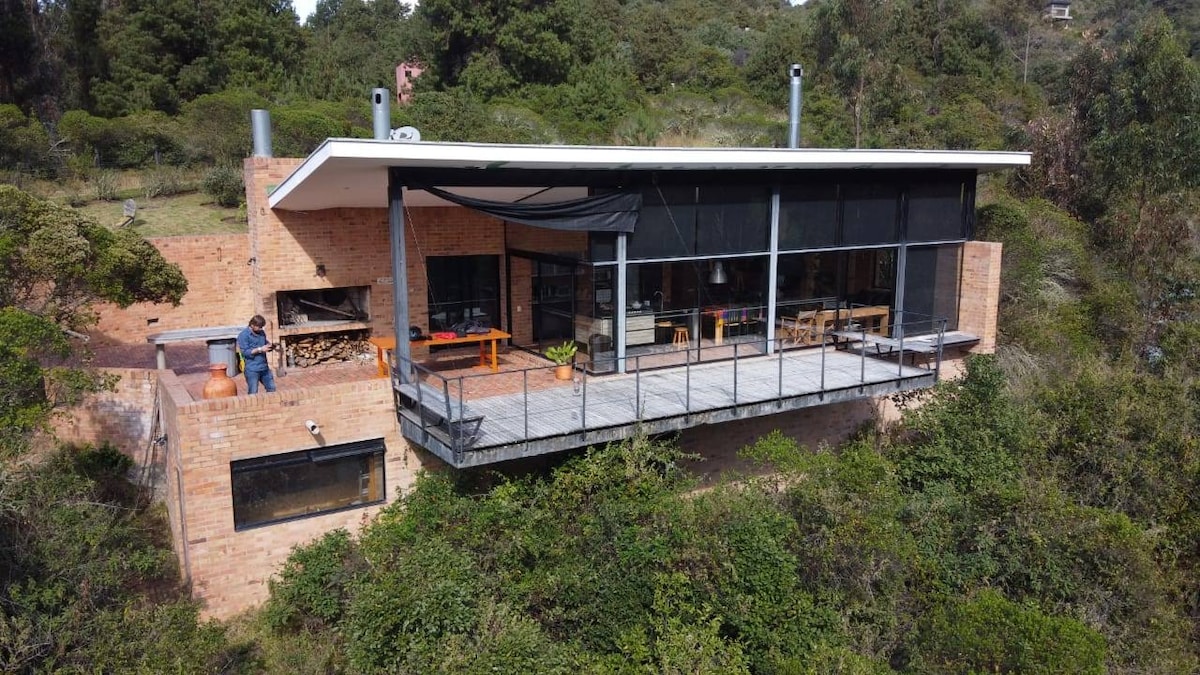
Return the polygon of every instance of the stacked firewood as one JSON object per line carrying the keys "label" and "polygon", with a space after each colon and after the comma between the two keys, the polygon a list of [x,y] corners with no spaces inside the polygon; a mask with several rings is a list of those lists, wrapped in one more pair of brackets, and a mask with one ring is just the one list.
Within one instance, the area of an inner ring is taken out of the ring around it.
{"label": "stacked firewood", "polygon": [[374,354],[374,349],[367,341],[361,331],[345,333],[332,333],[289,338],[287,342],[287,357],[289,365],[302,368],[324,363],[349,361],[361,358],[363,354]]}

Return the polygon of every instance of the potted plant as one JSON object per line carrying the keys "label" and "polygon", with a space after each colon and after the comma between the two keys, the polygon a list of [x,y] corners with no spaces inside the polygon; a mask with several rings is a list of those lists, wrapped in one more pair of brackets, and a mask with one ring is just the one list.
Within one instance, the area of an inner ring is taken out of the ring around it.
{"label": "potted plant", "polygon": [[572,369],[571,365],[577,352],[577,346],[575,342],[569,340],[559,345],[549,347],[545,352],[546,357],[553,361],[557,366],[555,370],[555,375],[557,379],[564,380],[569,380],[572,376]]}

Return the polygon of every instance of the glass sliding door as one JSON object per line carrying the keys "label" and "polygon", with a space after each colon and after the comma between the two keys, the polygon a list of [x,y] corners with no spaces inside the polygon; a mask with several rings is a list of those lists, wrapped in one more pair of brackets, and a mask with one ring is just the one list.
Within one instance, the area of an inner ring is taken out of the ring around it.
{"label": "glass sliding door", "polygon": [[427,256],[429,325],[429,332],[452,331],[454,325],[466,319],[473,319],[498,328],[500,317],[500,290],[499,255],[473,255],[469,256]]}
{"label": "glass sliding door", "polygon": [[935,332],[940,326],[940,319],[947,319],[946,330],[957,330],[957,325],[962,256],[962,244],[952,244],[939,246],[909,247],[906,254],[907,260],[904,281],[904,319],[907,333],[914,334]]}
{"label": "glass sliding door", "polygon": [[533,261],[533,338],[535,342],[544,347],[574,338],[575,292],[575,266],[549,262]]}

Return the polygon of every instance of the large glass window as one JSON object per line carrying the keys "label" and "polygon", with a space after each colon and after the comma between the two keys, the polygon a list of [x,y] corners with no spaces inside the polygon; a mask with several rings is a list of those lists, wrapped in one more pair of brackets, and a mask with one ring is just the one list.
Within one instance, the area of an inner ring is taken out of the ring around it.
{"label": "large glass window", "polygon": [[455,324],[466,319],[489,321],[493,325],[499,325],[500,290],[499,275],[499,256],[489,255],[468,256],[431,256],[426,259],[429,289],[428,298],[430,332],[451,330]]}
{"label": "large glass window", "polygon": [[838,224],[837,219],[838,196],[837,185],[832,183],[784,186],[781,190],[779,236],[779,245],[781,250],[830,247],[837,245]]}
{"label": "large glass window", "polygon": [[908,247],[905,272],[904,303],[906,332],[914,334],[932,332],[938,329],[938,319],[947,318],[947,330],[957,329],[957,324],[962,245],[958,244],[940,246]]}
{"label": "large glass window", "polygon": [[635,231],[628,238],[628,259],[638,259],[678,257],[694,255],[696,244],[696,188],[691,186],[658,186],[645,189],[643,193],[642,209]]}
{"label": "large glass window", "polygon": [[696,253],[700,255],[759,252],[768,249],[769,217],[769,191],[766,187],[750,186],[707,186],[700,187],[697,217],[697,232]]}
{"label": "large glass window", "polygon": [[960,239],[964,237],[964,206],[967,196],[966,185],[962,180],[916,184],[908,189],[907,224],[907,240],[912,241],[931,241]]}
{"label": "large glass window", "polygon": [[324,448],[231,462],[233,511],[235,530],[279,521],[382,502],[384,498],[384,445],[382,438]]}
{"label": "large glass window", "polygon": [[864,245],[896,242],[898,238],[897,229],[897,213],[899,201],[899,188],[890,184],[862,184],[848,183],[843,185],[843,245]]}

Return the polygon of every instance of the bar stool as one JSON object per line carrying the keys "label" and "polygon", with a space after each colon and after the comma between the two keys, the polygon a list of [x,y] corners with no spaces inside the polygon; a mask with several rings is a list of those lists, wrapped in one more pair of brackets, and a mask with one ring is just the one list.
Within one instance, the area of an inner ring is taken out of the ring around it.
{"label": "bar stool", "polygon": [[673,346],[682,346],[687,347],[690,343],[690,336],[688,328],[683,326],[675,327],[672,342]]}

